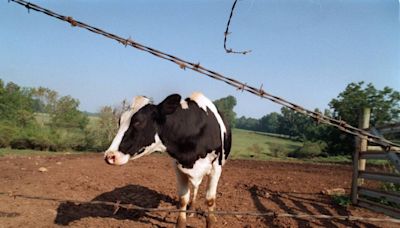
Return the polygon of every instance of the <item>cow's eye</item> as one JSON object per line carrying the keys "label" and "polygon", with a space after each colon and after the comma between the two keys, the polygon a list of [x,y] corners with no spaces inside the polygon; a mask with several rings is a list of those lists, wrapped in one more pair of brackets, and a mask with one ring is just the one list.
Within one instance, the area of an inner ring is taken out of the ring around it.
{"label": "cow's eye", "polygon": [[146,121],[144,120],[137,120],[133,122],[133,126],[136,128],[137,128],[141,129],[145,127],[146,123]]}
{"label": "cow's eye", "polygon": [[134,124],[135,127],[139,127],[141,123],[140,121],[135,121]]}

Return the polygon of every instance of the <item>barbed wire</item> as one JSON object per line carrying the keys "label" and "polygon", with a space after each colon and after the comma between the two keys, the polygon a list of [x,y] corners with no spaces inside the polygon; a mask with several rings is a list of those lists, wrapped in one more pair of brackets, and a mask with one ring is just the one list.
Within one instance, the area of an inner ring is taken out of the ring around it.
{"label": "barbed wire", "polygon": [[134,210],[146,212],[156,212],[179,213],[183,212],[195,214],[202,217],[206,217],[211,214],[222,216],[242,216],[263,217],[284,218],[282,217],[297,219],[332,219],[348,221],[357,221],[380,222],[396,223],[400,224],[400,220],[392,218],[376,218],[355,216],[347,215],[349,216],[339,215],[313,214],[298,214],[288,213],[266,212],[244,211],[226,211],[218,210],[210,212],[199,209],[197,210],[186,210],[178,209],[174,207],[164,208],[151,208],[143,207],[132,204],[125,204],[120,201],[115,202],[105,201],[93,201],[71,200],[60,199],[48,197],[36,196],[28,196],[20,194],[15,194],[12,192],[0,192],[0,195],[8,196],[14,199],[19,198],[29,199],[33,200],[37,200],[54,201],[60,203],[72,203],[78,205],[95,205],[112,206],[114,215],[118,213],[119,209]]}
{"label": "barbed wire", "polygon": [[64,16],[47,9],[41,7],[35,4],[21,0],[8,0],[26,7],[28,11],[32,10],[43,13],[47,15],[69,23],[72,27],[79,27],[114,40],[120,43],[126,47],[130,46],[137,49],[151,54],[162,59],[167,60],[178,65],[182,70],[189,69],[216,80],[221,81],[235,88],[240,91],[246,91],[260,97],[286,107],[296,112],[301,113],[312,118],[318,123],[323,123],[335,127],[339,130],[358,137],[363,138],[371,142],[381,146],[387,151],[389,151],[391,147],[400,147],[400,145],[397,144],[378,136],[373,135],[365,130],[354,127],[348,124],[344,121],[335,119],[317,112],[306,109],[296,104],[274,95],[267,93],[262,87],[262,85],[258,88],[248,85],[230,77],[225,76],[219,73],[201,66],[200,63],[193,63],[164,52],[158,50],[151,47],[146,46],[135,41],[130,38],[124,38],[105,31],[76,20],[69,16]]}
{"label": "barbed wire", "polygon": [[224,33],[224,48],[226,52],[226,53],[241,54],[242,54],[244,55],[249,53],[253,50],[239,51],[235,51],[230,48],[228,49],[226,44],[227,42],[227,38],[231,33],[230,34],[229,29],[234,10],[237,3],[237,0],[235,0],[233,4],[231,9],[229,18],[227,23],[225,32]]}

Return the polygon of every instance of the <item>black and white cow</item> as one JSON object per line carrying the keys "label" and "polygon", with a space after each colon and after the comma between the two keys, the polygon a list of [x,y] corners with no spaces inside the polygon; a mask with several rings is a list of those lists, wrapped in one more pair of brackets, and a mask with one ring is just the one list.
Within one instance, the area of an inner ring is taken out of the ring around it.
{"label": "black and white cow", "polygon": [[[141,96],[135,97],[130,109],[122,114],[118,132],[109,148],[105,153],[105,159],[108,164],[117,165],[123,165],[129,161],[157,151],[166,152],[175,159],[175,165],[180,203],[179,208],[185,211],[190,199],[190,183],[193,188],[193,198],[190,207],[195,208],[196,199],[199,186],[204,176],[209,176],[206,197],[206,201],[209,211],[214,211],[218,182],[221,174],[222,168],[229,154],[231,146],[231,130],[213,103],[201,93],[196,92],[184,100],[177,94],[170,95],[158,105],[152,104],[148,98]],[[180,212],[177,222],[177,227],[186,227],[186,213]],[[216,219],[212,213],[207,218],[207,226],[212,227]]]}

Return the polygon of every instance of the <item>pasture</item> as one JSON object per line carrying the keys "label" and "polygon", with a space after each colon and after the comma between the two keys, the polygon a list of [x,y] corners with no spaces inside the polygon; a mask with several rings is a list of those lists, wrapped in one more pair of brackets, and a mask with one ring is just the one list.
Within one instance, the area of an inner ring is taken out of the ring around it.
{"label": "pasture", "polygon": [[[90,204],[91,201],[121,202],[144,207],[157,208],[173,207],[177,204],[175,175],[170,157],[157,154],[151,155],[129,163],[125,166],[113,167],[105,164],[102,153],[52,153],[42,152],[38,154],[25,151],[23,156],[8,155],[3,149],[0,159],[0,227],[61,227],[67,225],[73,227],[173,227],[178,214],[165,212],[143,212],[121,208],[117,210],[111,206]],[[331,197],[320,193],[327,189],[342,188],[349,192],[351,183],[351,167],[347,165],[336,165],[267,161],[243,160],[238,159],[228,161],[223,171],[218,190],[217,210],[317,214],[362,216],[382,218],[385,216],[357,207],[341,207],[333,203]],[[365,227],[394,227],[389,223],[376,223],[364,221],[349,221],[318,219],[297,219],[273,217],[256,217],[255,216],[218,216],[217,227],[346,227],[350,226]],[[188,219],[189,227],[205,227],[205,218],[195,216]],[[199,206],[204,209],[205,187],[204,182],[199,189]],[[68,200],[83,201],[80,203],[68,202]],[[43,167],[47,171],[38,171]]]}

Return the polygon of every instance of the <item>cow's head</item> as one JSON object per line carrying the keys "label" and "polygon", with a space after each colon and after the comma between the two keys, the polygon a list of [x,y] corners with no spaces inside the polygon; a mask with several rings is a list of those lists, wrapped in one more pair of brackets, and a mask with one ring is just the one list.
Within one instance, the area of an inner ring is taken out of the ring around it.
{"label": "cow's head", "polygon": [[166,149],[162,143],[157,130],[159,123],[165,120],[166,116],[174,113],[180,104],[181,95],[174,94],[167,97],[164,101],[157,105],[152,104],[148,98],[141,96],[135,97],[129,110],[123,113],[120,118],[118,131],[110,146],[105,153],[105,159],[108,164],[117,165],[121,165],[125,164],[130,160],[138,158],[156,151],[165,151]]}

